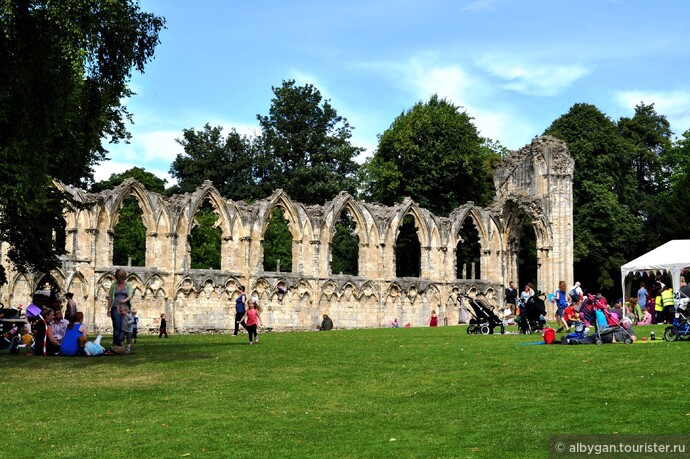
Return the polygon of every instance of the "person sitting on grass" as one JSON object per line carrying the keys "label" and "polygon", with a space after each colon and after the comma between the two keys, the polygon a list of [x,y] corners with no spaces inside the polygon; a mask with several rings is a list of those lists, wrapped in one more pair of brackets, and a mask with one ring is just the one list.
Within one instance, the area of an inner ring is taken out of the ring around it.
{"label": "person sitting on grass", "polygon": [[564,316],[563,318],[567,326],[567,331],[570,332],[572,327],[575,323],[580,321],[579,318],[579,313],[577,310],[577,303],[573,303],[566,307],[564,311]]}
{"label": "person sitting on grass", "polygon": [[324,313],[322,322],[320,328],[321,331],[328,331],[333,329],[333,322],[327,314],[325,314]]}
{"label": "person sitting on grass", "polygon": [[60,344],[55,338],[50,324],[54,321],[54,310],[51,308],[44,308],[33,326],[34,338],[34,342],[33,349],[34,355],[41,356],[53,356],[59,354],[60,350]]}
{"label": "person sitting on grass", "polygon": [[645,308],[643,311],[643,318],[642,320],[637,322],[637,325],[651,325],[652,323],[652,316],[650,312]]}
{"label": "person sitting on grass", "polygon": [[391,328],[399,328],[400,326],[398,322],[398,317],[395,317],[392,321],[390,325]]}
{"label": "person sitting on grass", "polygon": [[97,356],[105,354],[105,349],[100,344],[102,336],[100,335],[93,341],[88,341],[87,336],[81,336],[78,340],[79,346],[83,349],[84,355],[89,356]]}
{"label": "person sitting on grass", "polygon": [[74,356],[79,355],[81,351],[81,347],[78,343],[78,339],[81,337],[86,337],[85,327],[83,324],[83,312],[77,312],[72,316],[61,344],[60,351],[61,355],[66,356]]}
{"label": "person sitting on grass", "polygon": [[618,328],[614,331],[610,333],[605,333],[601,335],[601,338],[604,343],[624,343],[627,338],[631,339],[633,343],[636,342],[637,338],[635,333],[631,326],[630,321],[624,320]]}

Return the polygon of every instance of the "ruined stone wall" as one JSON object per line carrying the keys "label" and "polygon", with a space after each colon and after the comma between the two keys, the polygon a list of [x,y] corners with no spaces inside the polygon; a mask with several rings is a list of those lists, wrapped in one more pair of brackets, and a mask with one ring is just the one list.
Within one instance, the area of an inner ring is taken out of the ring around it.
{"label": "ruined stone wall", "polygon": [[[440,323],[458,324],[460,296],[480,297],[497,306],[502,303],[503,288],[509,280],[517,280],[517,245],[524,218],[534,224],[538,248],[539,284],[554,290],[560,278],[572,284],[572,177],[574,164],[564,143],[550,137],[539,137],[523,149],[508,153],[495,172],[496,198],[487,209],[468,202],[446,217],[433,215],[408,198],[393,206],[362,202],[343,192],[322,206],[307,206],[293,201],[281,189],[252,205],[223,198],[209,181],[192,193],[167,198],[148,191],[132,178],[114,189],[95,194],[68,187],[64,188],[85,207],[66,210],[67,252],[60,269],[49,274],[62,291],[72,291],[92,331],[109,331],[110,322],[106,315],[106,297],[116,266],[112,266],[113,232],[123,200],[134,195],[143,211],[142,219],[146,230],[146,267],[124,267],[134,287],[134,303],[140,318],[140,331],[156,329],[161,312],[167,313],[170,328],[178,332],[228,331],[232,326],[236,285],[246,285],[248,295],[257,295],[263,310],[264,324],[275,329],[302,329],[316,327],[323,314],[329,314],[337,327],[381,327],[397,316],[402,324],[425,325],[433,309],[439,314]],[[192,270],[188,240],[197,210],[209,200],[218,215],[221,234],[221,270]],[[263,236],[272,212],[277,205],[283,209],[293,237],[293,272],[263,272]],[[359,240],[359,272],[357,276],[334,275],[330,270],[330,247],[339,215],[346,209],[354,219]],[[421,246],[421,273],[419,278],[395,278],[395,244],[404,216],[414,217]],[[460,229],[468,217],[478,229],[481,247],[480,279],[458,279],[456,254]],[[3,259],[10,283],[0,289],[0,299],[7,305],[26,304],[45,274],[19,274]],[[278,285],[288,290],[282,300],[278,298]],[[3,243],[0,251],[6,254],[7,246]]]}

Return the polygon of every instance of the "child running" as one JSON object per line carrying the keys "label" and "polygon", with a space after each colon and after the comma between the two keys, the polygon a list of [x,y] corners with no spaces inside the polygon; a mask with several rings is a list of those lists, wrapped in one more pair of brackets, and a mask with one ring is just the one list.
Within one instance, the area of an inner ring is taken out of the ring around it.
{"label": "child running", "polygon": [[247,310],[244,316],[241,321],[246,321],[246,328],[248,332],[249,338],[249,344],[251,345],[259,342],[257,330],[258,325],[263,325],[258,307],[258,305],[252,301],[248,301]]}

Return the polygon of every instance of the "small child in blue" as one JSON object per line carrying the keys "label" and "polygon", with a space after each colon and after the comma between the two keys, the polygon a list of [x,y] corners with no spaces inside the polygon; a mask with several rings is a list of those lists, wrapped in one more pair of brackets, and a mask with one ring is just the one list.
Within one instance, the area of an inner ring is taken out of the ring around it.
{"label": "small child in blue", "polygon": [[121,305],[119,309],[120,314],[122,318],[121,338],[121,342],[125,343],[124,342],[126,337],[126,352],[131,354],[131,348],[133,329],[134,318],[129,308],[125,305]]}
{"label": "small child in blue", "polygon": [[135,344],[137,343],[137,339],[138,325],[139,318],[137,316],[137,311],[133,309],[131,313],[132,313],[133,318],[132,331],[132,337]]}
{"label": "small child in blue", "polygon": [[79,338],[79,345],[83,348],[85,356],[98,356],[104,354],[105,350],[100,344],[102,338],[99,334],[95,341],[87,341],[87,337],[83,336]]}

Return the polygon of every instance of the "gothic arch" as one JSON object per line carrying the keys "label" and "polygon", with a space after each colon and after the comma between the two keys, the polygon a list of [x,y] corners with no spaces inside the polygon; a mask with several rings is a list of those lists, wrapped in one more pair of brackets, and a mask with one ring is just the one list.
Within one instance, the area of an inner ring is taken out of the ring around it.
{"label": "gothic arch", "polygon": [[189,210],[187,217],[189,221],[186,226],[184,235],[189,236],[192,230],[194,218],[201,207],[208,199],[214,209],[214,212],[219,216],[215,226],[221,228],[221,237],[229,237],[231,234],[230,218],[225,201],[213,186],[205,182],[205,185],[198,189],[196,196],[190,198],[188,202]]}
{"label": "gothic arch", "polygon": [[257,214],[257,220],[260,224],[261,229],[260,233],[262,238],[265,233],[272,215],[273,210],[277,207],[281,207],[284,211],[284,216],[288,222],[288,226],[295,242],[303,239],[302,224],[297,207],[289,198],[285,192],[281,189],[276,191],[269,199],[268,203],[262,214]]}
{"label": "gothic arch", "polygon": [[[79,270],[71,276],[66,284],[65,289],[66,292],[71,292],[77,294],[78,297],[85,298],[89,297],[89,285],[87,279]],[[74,291],[74,287],[78,285],[80,289],[78,293]]]}
{"label": "gothic arch", "polygon": [[429,229],[425,217],[418,205],[411,200],[407,200],[401,209],[394,214],[393,218],[389,221],[389,230],[391,233],[393,243],[395,243],[399,234],[399,230],[402,224],[404,217],[409,214],[414,218],[419,236],[420,243],[422,247],[430,245]]}
{"label": "gothic arch", "polygon": [[351,195],[344,193],[338,197],[341,198],[332,202],[332,212],[327,213],[328,216],[324,226],[328,229],[328,241],[331,242],[335,234],[335,224],[343,211],[348,210],[356,224],[357,232],[361,244],[369,244],[369,239],[367,229],[367,221],[360,207]]}
{"label": "gothic arch", "polygon": [[123,202],[127,197],[132,196],[138,201],[139,206],[142,210],[142,219],[146,230],[150,232],[154,230],[155,226],[153,219],[154,213],[149,200],[149,194],[140,182],[133,180],[126,180],[116,196],[111,206],[110,219],[107,230],[113,231],[118,221],[119,215],[119,211]]}
{"label": "gothic arch", "polygon": [[475,207],[469,207],[462,213],[456,216],[451,227],[451,234],[453,245],[454,247],[460,242],[459,238],[459,234],[466,220],[470,218],[472,221],[479,234],[480,244],[485,245],[484,243],[488,244],[490,237],[489,232],[484,223],[484,220],[479,210]]}

